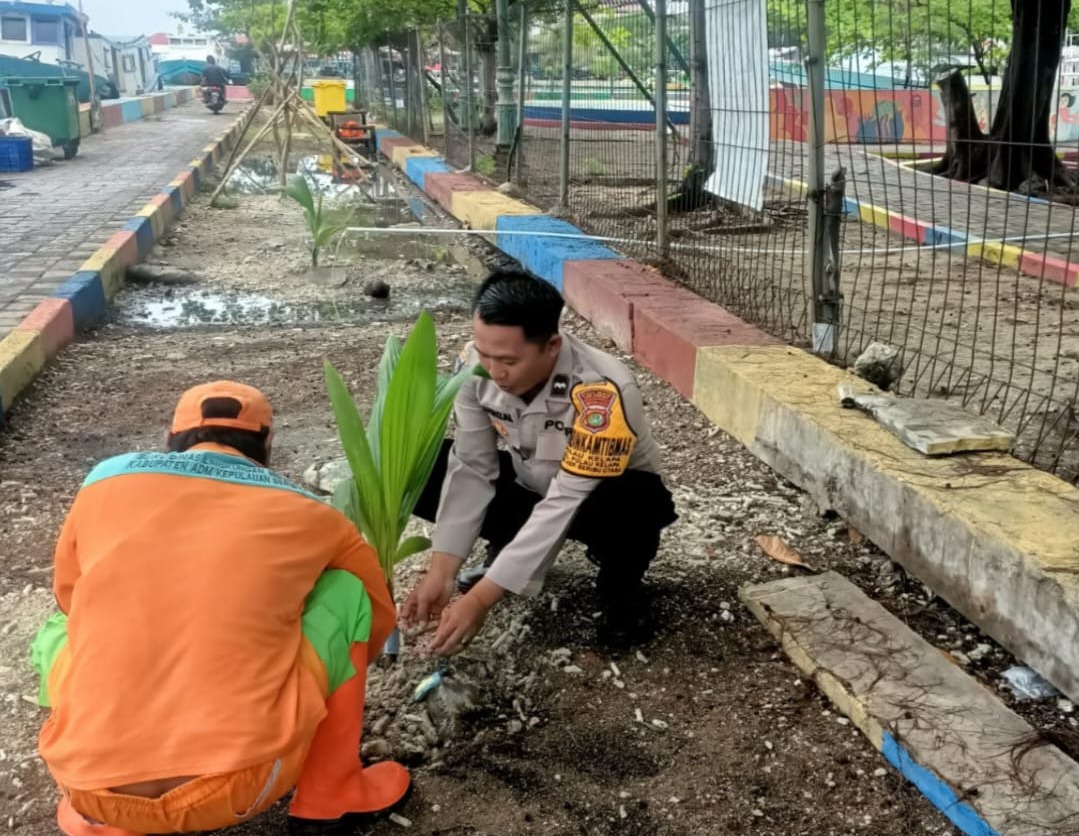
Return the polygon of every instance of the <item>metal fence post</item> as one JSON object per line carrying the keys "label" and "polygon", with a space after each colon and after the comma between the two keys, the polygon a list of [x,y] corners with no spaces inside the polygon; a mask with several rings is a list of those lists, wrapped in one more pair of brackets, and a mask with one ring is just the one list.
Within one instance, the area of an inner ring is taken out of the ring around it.
{"label": "metal fence post", "polygon": [[516,109],[513,100],[514,75],[512,63],[512,47],[510,35],[509,10],[508,0],[496,0],[497,52],[496,89],[496,116],[497,124],[496,145],[502,150],[508,149],[513,142]]}
{"label": "metal fence post", "polygon": [[469,171],[475,171],[476,161],[475,134],[475,115],[473,103],[474,99],[473,54],[471,14],[470,10],[466,7],[464,17],[464,27],[465,39],[464,48],[466,59],[465,97],[463,99],[463,115],[466,120],[468,135],[468,161]]}
{"label": "metal fence post", "polygon": [[464,62],[464,74],[467,82],[461,86],[459,122],[462,128],[469,131],[470,144],[472,140],[473,106],[473,88],[472,84],[473,74],[469,9],[466,0],[458,0],[458,18],[463,31],[462,47]]}
{"label": "metal fence post", "polygon": [[807,0],[808,29],[808,52],[806,63],[809,98],[809,135],[807,168],[809,192],[809,225],[810,265],[813,300],[813,317],[812,347],[816,353],[831,354],[836,350],[839,324],[839,300],[836,294],[837,288],[827,288],[825,273],[827,243],[825,235],[825,212],[826,208],[824,123],[825,103],[825,22],[824,0]]}
{"label": "metal fence post", "polygon": [[526,93],[528,33],[529,24],[527,4],[521,1],[519,17],[519,35],[517,65],[517,75],[518,83],[516,111],[514,134],[514,170],[512,180],[519,183],[524,137],[524,106]]}
{"label": "metal fence post", "polygon": [[559,194],[559,208],[568,208],[569,202],[570,117],[571,113],[574,17],[575,0],[566,0],[563,36],[563,69],[562,92],[561,133]]}
{"label": "metal fence post", "polygon": [[667,159],[667,0],[655,0],[655,89],[656,111],[655,115],[656,171],[656,218],[657,222],[656,243],[660,256],[665,259],[669,253],[668,228]]}
{"label": "metal fence post", "polygon": [[450,125],[447,82],[448,78],[448,72],[446,60],[445,39],[445,34],[441,18],[439,18],[437,25],[439,49],[441,96],[443,146],[448,159],[451,152],[449,142],[449,131]]}

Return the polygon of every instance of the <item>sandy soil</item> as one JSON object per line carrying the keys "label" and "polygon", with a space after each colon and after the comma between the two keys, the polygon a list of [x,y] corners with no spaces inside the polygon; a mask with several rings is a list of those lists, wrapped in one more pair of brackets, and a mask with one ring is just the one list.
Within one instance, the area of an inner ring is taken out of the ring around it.
{"label": "sandy soil", "polygon": [[[436,663],[408,641],[397,666],[372,671],[365,747],[369,757],[395,756],[413,767],[417,790],[402,811],[410,832],[429,834],[631,834],[790,836],[794,834],[952,834],[956,832],[799,673],[737,600],[738,586],[791,572],[765,558],[752,540],[760,533],[780,535],[815,567],[848,575],[995,688],[1006,656],[842,523],[821,518],[800,492],[765,468],[660,381],[638,368],[681,517],[668,531],[650,578],[662,624],[657,638],[637,651],[611,655],[594,644],[594,570],[571,545],[537,601],[511,600],[492,617],[484,633],[445,671],[472,705],[461,717],[448,716],[436,697],[415,705],[408,696]],[[217,376],[236,377],[264,388],[279,414],[275,465],[297,481],[309,467],[340,456],[322,379],[322,358],[331,359],[361,398],[368,398],[375,365],[387,332],[403,332],[420,302],[438,299],[436,318],[446,364],[467,336],[465,272],[429,258],[351,260],[344,286],[316,285],[305,271],[302,231],[294,208],[259,195],[229,213],[196,205],[152,261],[197,283],[132,288],[119,299],[115,320],[68,348],[16,407],[0,437],[0,535],[5,545],[0,581],[0,817],[15,834],[50,834],[55,792],[35,751],[35,732],[44,715],[36,706],[26,647],[50,608],[51,546],[67,506],[86,470],[104,456],[159,445],[174,400],[183,387]],[[279,806],[237,836],[284,834],[283,804]],[[361,287],[375,275],[391,283],[391,302],[368,300]],[[1070,728],[1067,707],[1050,701],[1038,707],[1046,724]],[[612,348],[571,314],[566,328],[595,344]],[[402,567],[398,587],[411,587],[421,566]],[[389,834],[404,828],[387,820],[369,832]],[[194,300],[209,300],[211,312],[189,315]],[[243,303],[254,296],[277,305],[269,316],[263,303]]]}

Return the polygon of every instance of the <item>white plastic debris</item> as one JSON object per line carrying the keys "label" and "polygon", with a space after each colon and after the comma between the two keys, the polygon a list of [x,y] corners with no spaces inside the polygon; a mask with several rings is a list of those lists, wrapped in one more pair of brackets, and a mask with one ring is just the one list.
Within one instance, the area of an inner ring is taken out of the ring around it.
{"label": "white plastic debris", "polygon": [[1018,699],[1022,701],[1043,699],[1059,695],[1057,689],[1031,668],[1024,666],[1014,666],[1003,672],[1002,677]]}
{"label": "white plastic debris", "polygon": [[412,821],[409,819],[397,813],[391,813],[388,818],[394,823],[402,827],[407,828],[412,826]]}

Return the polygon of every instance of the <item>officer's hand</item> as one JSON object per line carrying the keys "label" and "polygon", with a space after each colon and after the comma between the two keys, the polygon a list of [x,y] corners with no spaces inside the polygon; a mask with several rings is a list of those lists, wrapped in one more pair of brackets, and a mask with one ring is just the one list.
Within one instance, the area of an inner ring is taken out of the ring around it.
{"label": "officer's hand", "polygon": [[490,608],[474,592],[468,592],[443,611],[438,629],[430,645],[431,653],[442,656],[448,656],[457,652],[469,643],[482,627]]}
{"label": "officer's hand", "polygon": [[433,558],[427,572],[419,583],[408,596],[401,610],[402,621],[408,626],[421,626],[439,618],[454,593],[457,559],[452,557],[453,564],[449,565],[436,554]]}

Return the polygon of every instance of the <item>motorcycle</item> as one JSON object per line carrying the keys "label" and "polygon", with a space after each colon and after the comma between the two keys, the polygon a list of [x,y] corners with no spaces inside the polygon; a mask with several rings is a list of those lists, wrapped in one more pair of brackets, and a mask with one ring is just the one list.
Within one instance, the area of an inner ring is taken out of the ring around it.
{"label": "motorcycle", "polygon": [[223,92],[219,86],[214,85],[212,86],[204,86],[201,88],[203,104],[216,115],[222,110],[225,105],[225,101],[223,96]]}

